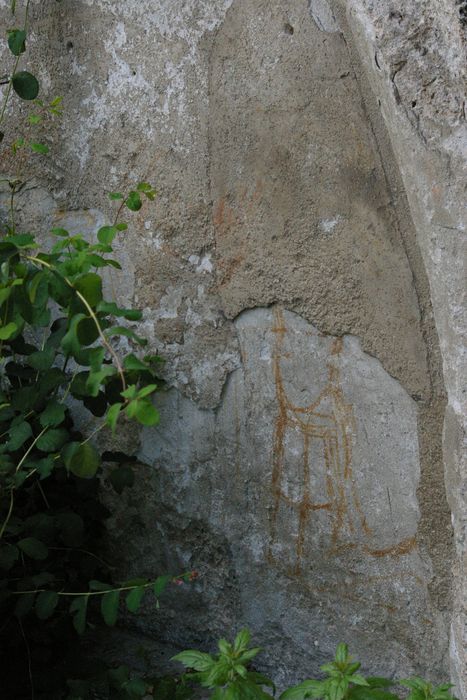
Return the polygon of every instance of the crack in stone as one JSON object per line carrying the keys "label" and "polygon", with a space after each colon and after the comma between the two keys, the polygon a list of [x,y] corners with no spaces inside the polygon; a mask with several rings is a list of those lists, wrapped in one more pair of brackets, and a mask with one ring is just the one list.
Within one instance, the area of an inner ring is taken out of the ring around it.
{"label": "crack in stone", "polygon": [[309,10],[314,21],[319,30],[328,33],[335,33],[340,31],[336,18],[332,9],[327,0],[308,0],[308,4]]}

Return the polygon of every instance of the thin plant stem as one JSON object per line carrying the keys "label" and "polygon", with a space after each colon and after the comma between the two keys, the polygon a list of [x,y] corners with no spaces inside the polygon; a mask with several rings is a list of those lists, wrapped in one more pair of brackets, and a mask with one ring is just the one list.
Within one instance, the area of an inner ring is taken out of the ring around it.
{"label": "thin plant stem", "polygon": [[13,511],[14,501],[14,492],[13,487],[10,492],[10,503],[8,512],[0,530],[0,539],[2,538],[5,530],[11,517]]}
{"label": "thin plant stem", "polygon": [[[84,296],[76,289],[71,281],[67,277],[63,277],[68,286],[73,289],[75,293],[87,310],[90,316],[94,322],[102,342],[112,357],[115,363],[122,382],[122,390],[126,390],[126,382],[124,372],[117,354],[105,336],[96,315]],[[26,256],[27,259],[34,263],[46,267],[56,273],[53,266],[39,258],[32,256]]]}
{"label": "thin plant stem", "polygon": [[42,436],[49,428],[51,426],[46,426],[36,437],[28,448],[18,464],[15,471],[18,472],[26,459],[38,441]]}
{"label": "thin plant stem", "polygon": [[87,550],[81,548],[65,547],[48,547],[49,550],[54,551],[80,552],[89,556],[90,557],[95,559],[105,566],[108,570],[115,570],[116,567],[112,566],[100,557],[93,553]]}
{"label": "thin plant stem", "polygon": [[[85,597],[104,595],[110,592],[119,592],[130,591],[139,588],[148,588],[155,585],[157,579],[143,584],[137,584],[129,586],[111,587],[107,589],[100,591],[74,592],[57,591],[57,595],[67,597],[80,597],[87,596]],[[20,591],[12,591],[11,594],[13,595],[36,594],[50,590],[41,588],[39,589]],[[189,576],[191,572],[179,576],[171,577],[171,581],[175,581],[180,580],[187,576]]]}
{"label": "thin plant stem", "polygon": [[30,649],[29,644],[25,635],[22,623],[20,619],[18,619],[18,622],[21,632],[26,648],[28,664],[28,672],[31,690],[31,700],[34,700],[34,690],[32,670],[31,657]]}
{"label": "thin plant stem", "polygon": [[40,491],[45,504],[48,510],[50,510],[50,505],[44,491],[40,481],[37,481],[36,483]]}
{"label": "thin plant stem", "polygon": [[[11,93],[12,85],[12,81],[10,77],[2,108],[0,114],[0,126],[3,121],[6,109]],[[28,18],[29,14],[30,0],[27,0],[25,11],[25,17],[24,21],[23,28],[26,33],[27,30]],[[16,58],[13,69],[12,76],[16,73],[17,69],[21,57],[21,53]]]}

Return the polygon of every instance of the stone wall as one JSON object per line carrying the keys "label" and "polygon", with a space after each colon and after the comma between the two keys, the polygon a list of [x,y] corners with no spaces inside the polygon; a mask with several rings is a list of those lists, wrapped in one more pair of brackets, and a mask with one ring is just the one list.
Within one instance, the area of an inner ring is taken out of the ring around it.
{"label": "stone wall", "polygon": [[[449,662],[461,696],[466,664],[466,469],[461,448],[465,422],[465,273],[462,268],[465,252],[465,48],[459,3],[445,0],[319,0],[159,0],[155,3],[88,0],[56,2],[33,2],[31,58],[48,92],[65,96],[66,118],[53,137],[50,163],[31,164],[35,178],[21,199],[22,211],[46,231],[53,224],[90,232],[111,213],[102,193],[144,179],[158,185],[159,200],[136,216],[136,225],[118,244],[124,270],[107,281],[111,293],[144,309],[143,331],[166,360],[165,375],[170,389],[161,400],[162,425],[139,436],[118,436],[137,447],[142,462],[136,491],[119,505],[113,524],[122,573],[157,575],[162,570],[199,569],[200,582],[171,594],[157,616],[151,608],[127,626],[150,651],[158,640],[169,645],[205,644],[247,625],[269,652],[263,663],[281,685],[315,672],[340,640],[347,641],[372,673],[416,673],[446,679]],[[9,2],[0,0],[1,16],[7,18]]]}

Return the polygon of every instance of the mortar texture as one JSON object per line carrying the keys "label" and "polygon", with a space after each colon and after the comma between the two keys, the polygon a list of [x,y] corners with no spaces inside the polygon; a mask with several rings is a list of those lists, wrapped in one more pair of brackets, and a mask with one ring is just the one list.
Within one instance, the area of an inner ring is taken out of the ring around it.
{"label": "mortar texture", "polygon": [[[50,133],[51,159],[32,159],[27,168],[35,178],[20,195],[20,215],[44,233],[54,224],[89,234],[112,215],[102,191],[122,190],[142,179],[157,184],[159,199],[138,213],[117,249],[124,268],[105,281],[110,295],[145,309],[140,330],[166,359],[164,373],[170,390],[161,400],[162,425],[139,436],[123,426],[117,443],[138,447],[142,464],[135,491],[116,504],[109,539],[123,577],[195,568],[203,575],[197,584],[170,592],[157,616],[148,608],[140,618],[129,618],[120,642],[107,643],[111,656],[135,656],[133,639],[142,639],[149,655],[160,659],[160,647],[210,646],[247,624],[268,651],[261,663],[282,686],[317,672],[339,641],[348,641],[368,672],[424,675],[445,681],[449,663],[461,697],[466,697],[466,467],[462,450],[465,431],[465,177],[465,47],[458,5],[450,0],[380,0],[160,0],[156,2],[77,0],[69,3],[33,2],[28,58],[48,94],[63,94],[67,118]],[[11,175],[15,164],[6,156],[0,169]],[[9,1],[0,0],[1,19],[8,17]],[[455,557],[453,564],[451,516],[454,525]]]}

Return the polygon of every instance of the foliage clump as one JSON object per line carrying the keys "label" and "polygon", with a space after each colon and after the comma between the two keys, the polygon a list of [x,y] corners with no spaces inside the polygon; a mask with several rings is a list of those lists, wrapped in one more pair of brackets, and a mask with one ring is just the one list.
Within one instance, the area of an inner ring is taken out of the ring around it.
{"label": "foliage clump", "polygon": [[[0,131],[1,149],[16,161],[15,175],[2,179],[9,192],[8,205],[0,225],[0,539],[0,595],[2,659],[9,672],[2,677],[4,688],[13,697],[21,697],[23,680],[29,694],[62,697],[63,681],[70,671],[64,648],[72,658],[77,635],[82,635],[99,614],[109,627],[116,624],[121,598],[129,612],[136,612],[149,592],[157,602],[172,576],[157,576],[114,583],[110,566],[100,557],[99,542],[107,512],[99,500],[99,485],[105,478],[118,494],[133,483],[132,457],[120,452],[99,449],[98,433],[103,429],[116,431],[120,421],[133,420],[144,426],[156,425],[160,417],[151,399],[161,384],[157,376],[161,358],[144,353],[145,339],[138,335],[135,323],[142,319],[141,311],[122,307],[104,295],[103,271],[121,269],[113,254],[113,241],[129,228],[123,214],[140,211],[144,199],[152,201],[156,193],[148,182],[140,182],[129,193],[111,192],[109,196],[116,206],[114,221],[96,231],[93,240],[80,233],[72,234],[63,228],[54,228],[43,242],[25,223],[17,223],[16,200],[28,177],[18,174],[26,156],[44,157],[49,148],[32,135],[37,126],[61,115],[61,97],[48,103],[39,98],[39,82],[31,72],[19,69],[19,62],[27,47],[29,2],[25,2],[23,27],[7,31],[7,44],[13,58],[12,71],[0,81],[6,86],[0,113],[0,127],[9,114],[8,105],[14,93],[29,105],[27,136],[15,134],[9,144]],[[114,673],[109,682],[127,687],[129,698],[133,682]],[[88,416],[88,427],[83,427],[83,415]],[[119,352],[120,345],[128,348],[126,353]],[[18,8],[12,3],[13,18]]]}

